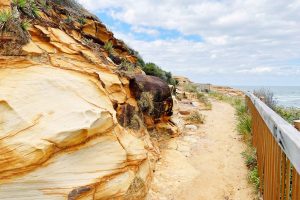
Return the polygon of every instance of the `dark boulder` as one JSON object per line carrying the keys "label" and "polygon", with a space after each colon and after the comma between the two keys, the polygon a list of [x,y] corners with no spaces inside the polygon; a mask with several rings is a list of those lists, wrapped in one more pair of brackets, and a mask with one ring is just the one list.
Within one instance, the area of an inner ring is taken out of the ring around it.
{"label": "dark boulder", "polygon": [[155,123],[161,119],[172,115],[172,110],[173,102],[170,89],[167,83],[159,78],[158,77],[139,74],[133,77],[130,82],[130,89],[133,96],[137,99],[140,109],[144,114],[149,116],[153,118]]}

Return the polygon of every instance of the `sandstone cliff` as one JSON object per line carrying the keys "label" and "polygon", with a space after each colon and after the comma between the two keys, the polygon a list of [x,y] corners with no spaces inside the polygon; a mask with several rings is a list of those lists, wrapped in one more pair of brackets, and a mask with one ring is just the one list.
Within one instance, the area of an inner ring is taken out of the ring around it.
{"label": "sandstone cliff", "polygon": [[[0,4],[1,14],[7,14],[6,20],[0,20],[0,158],[0,199],[28,200],[37,199],[61,200],[90,199],[144,199],[151,181],[154,163],[159,153],[158,149],[152,144],[147,128],[159,127],[168,122],[172,107],[171,95],[167,85],[154,77],[145,76],[136,64],[137,59],[132,50],[123,42],[115,38],[97,18],[72,1],[48,1],[42,0],[28,1],[24,6],[18,1],[2,0]],[[113,46],[113,53],[104,47],[108,42]]]}

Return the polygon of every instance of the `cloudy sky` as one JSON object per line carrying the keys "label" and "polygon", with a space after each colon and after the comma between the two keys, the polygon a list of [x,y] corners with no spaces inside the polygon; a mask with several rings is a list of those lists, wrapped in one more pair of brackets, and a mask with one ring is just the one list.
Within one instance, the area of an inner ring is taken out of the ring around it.
{"label": "cloudy sky", "polygon": [[207,82],[224,85],[300,85],[300,0],[77,0],[83,5],[98,16],[107,27],[114,32],[115,36],[123,40],[130,46],[140,52],[145,61],[155,63],[176,75],[184,75],[197,82]]}

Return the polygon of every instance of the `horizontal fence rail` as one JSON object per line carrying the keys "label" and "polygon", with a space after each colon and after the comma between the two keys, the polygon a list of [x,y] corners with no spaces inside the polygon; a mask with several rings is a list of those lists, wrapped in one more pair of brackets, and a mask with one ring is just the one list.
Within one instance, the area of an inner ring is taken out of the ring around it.
{"label": "horizontal fence rail", "polygon": [[253,144],[257,151],[258,171],[260,179],[260,191],[264,200],[300,200],[300,132],[287,122],[255,96],[251,93],[247,93],[246,98],[246,102],[252,117],[252,122]]}

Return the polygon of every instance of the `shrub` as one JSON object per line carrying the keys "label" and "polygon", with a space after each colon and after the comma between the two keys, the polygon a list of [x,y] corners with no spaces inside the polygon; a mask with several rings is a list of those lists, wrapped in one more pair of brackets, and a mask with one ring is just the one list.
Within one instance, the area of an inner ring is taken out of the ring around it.
{"label": "shrub", "polygon": [[143,92],[140,97],[138,101],[138,105],[140,109],[142,112],[146,112],[150,115],[152,114],[154,110],[153,99],[154,98],[152,94],[149,92]]}
{"label": "shrub", "polygon": [[205,116],[198,112],[198,111],[194,111],[186,118],[189,122],[199,124],[203,124],[205,121]]}
{"label": "shrub", "polygon": [[260,180],[258,172],[258,170],[257,166],[252,170],[250,170],[250,172],[248,176],[248,179],[250,183],[254,185],[256,190],[258,191],[260,186]]}
{"label": "shrub", "polygon": [[254,95],[261,99],[262,97],[264,102],[264,103],[270,107],[270,108],[274,109],[276,105],[276,101],[274,99],[274,93],[268,89],[264,88],[260,88],[262,89],[254,90],[253,93]]}
{"label": "shrub", "polygon": [[245,163],[250,170],[253,170],[257,165],[257,161],[256,150],[255,148],[251,146],[251,147],[249,146],[246,151],[243,152],[242,155],[245,159]]}
{"label": "shrub", "polygon": [[35,17],[39,17],[40,15],[40,11],[38,7],[37,6],[34,1],[31,1],[30,4],[31,9],[32,13]]}
{"label": "shrub", "polygon": [[80,25],[82,26],[86,24],[86,18],[82,17],[79,17],[77,20]]}
{"label": "shrub", "polygon": [[29,29],[31,25],[30,21],[26,20],[24,20],[21,22],[21,26],[24,31],[27,31]]}
{"label": "shrub", "polygon": [[23,11],[23,13],[27,14],[29,16],[34,18],[35,17],[39,17],[40,13],[40,11],[35,1],[33,0],[14,0],[13,3],[17,6],[19,10]]}
{"label": "shrub", "polygon": [[10,11],[8,11],[2,10],[4,11],[0,11],[0,24],[4,24],[10,19],[12,15]]}
{"label": "shrub", "polygon": [[64,19],[64,22],[68,24],[72,23],[73,21],[73,20],[72,16],[68,15],[67,18]]}
{"label": "shrub", "polygon": [[121,64],[119,65],[118,66],[118,70],[121,71],[129,72],[133,72],[135,71],[135,67],[132,63],[127,61],[128,60],[122,60]]}
{"label": "shrub", "polygon": [[273,92],[267,89],[262,88],[258,90],[255,90],[253,94],[259,98],[263,97],[265,103],[278,114],[289,123],[293,124],[293,121],[296,120],[300,119],[300,109],[298,108],[290,107],[286,107],[277,105],[277,103],[274,99],[274,95]]}
{"label": "shrub", "polygon": [[27,0],[15,0],[12,2],[16,5],[17,5],[18,8],[24,8],[27,4]]}
{"label": "shrub", "polygon": [[108,41],[108,43],[107,41],[103,47],[109,54],[114,54],[115,52],[113,47],[113,43],[110,41]]}
{"label": "shrub", "polygon": [[172,76],[171,72],[167,72],[161,69],[160,67],[153,63],[146,63],[144,67],[142,65],[142,70],[148,75],[150,75],[158,77],[167,82],[168,84],[175,85],[177,84],[176,80],[172,78]]}
{"label": "shrub", "polygon": [[293,121],[296,120],[300,119],[300,109],[298,108],[291,107],[275,106],[274,111],[276,112],[284,119],[288,122],[292,124],[293,124]]}

